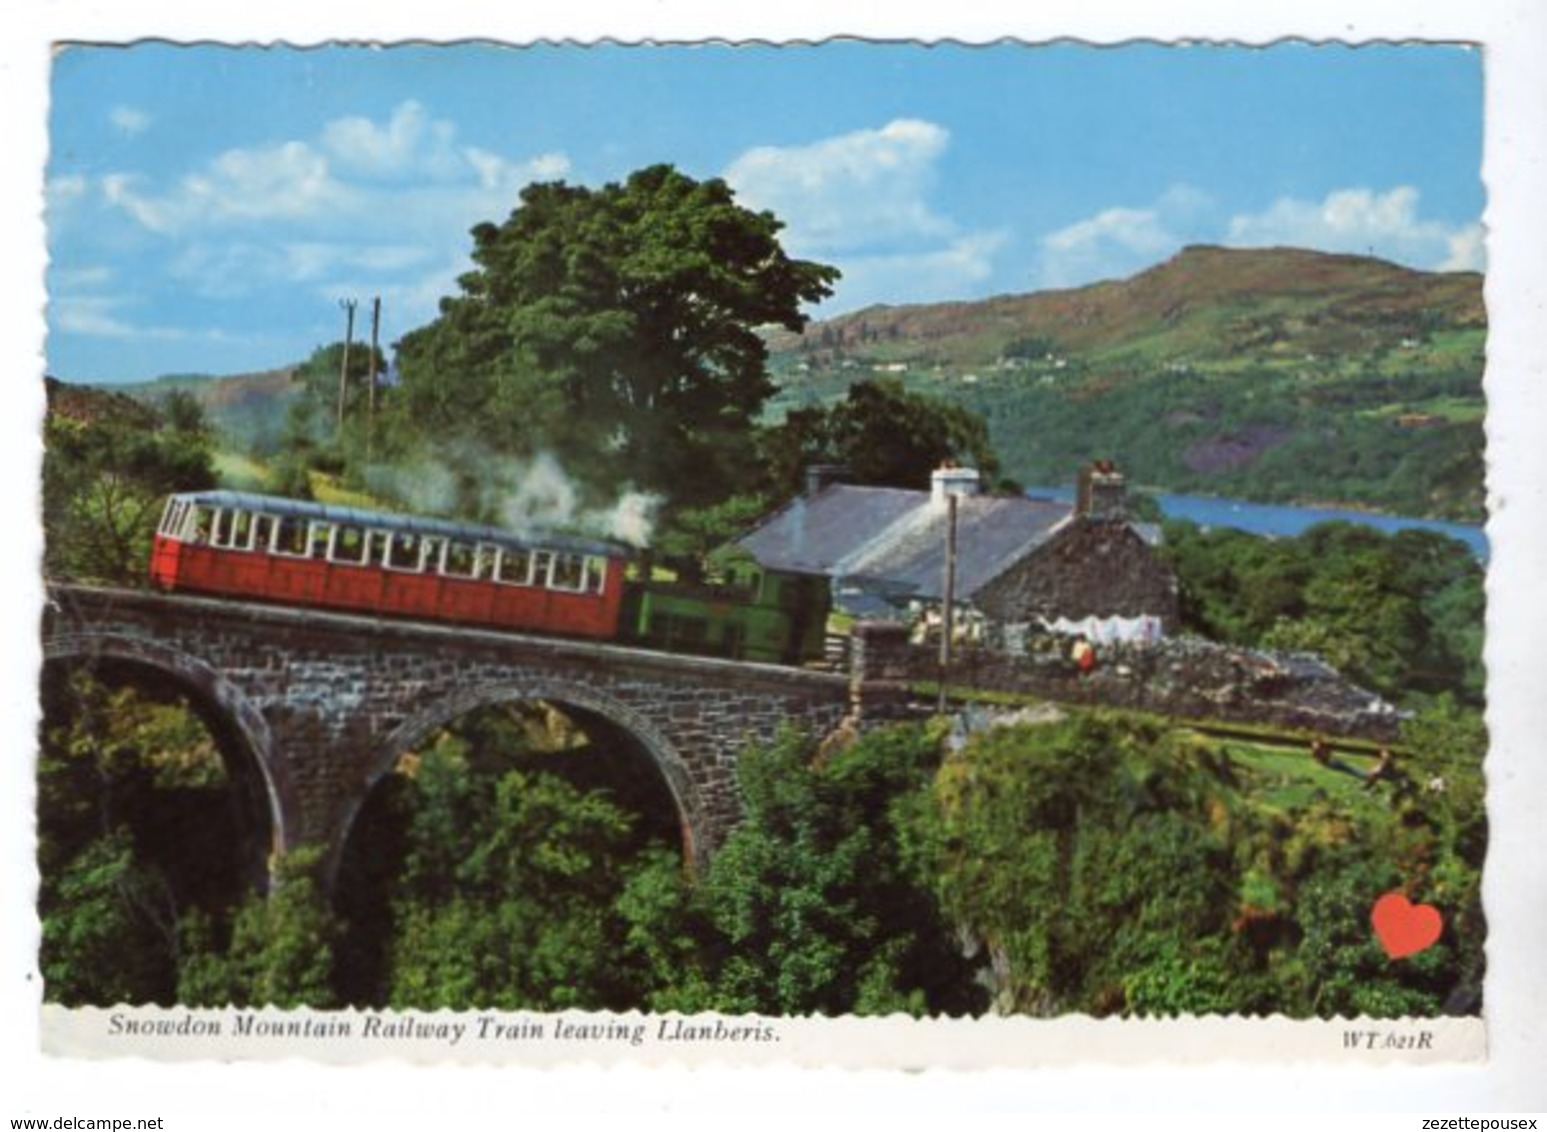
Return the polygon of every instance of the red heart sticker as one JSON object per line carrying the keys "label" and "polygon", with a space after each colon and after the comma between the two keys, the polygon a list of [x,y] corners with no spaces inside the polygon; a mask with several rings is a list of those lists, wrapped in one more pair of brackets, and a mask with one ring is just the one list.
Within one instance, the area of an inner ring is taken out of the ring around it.
{"label": "red heart sticker", "polygon": [[1401,891],[1393,891],[1383,895],[1375,902],[1371,914],[1371,923],[1378,938],[1390,958],[1397,959],[1413,955],[1430,947],[1439,939],[1443,926],[1441,914],[1435,907],[1423,904],[1412,904]]}

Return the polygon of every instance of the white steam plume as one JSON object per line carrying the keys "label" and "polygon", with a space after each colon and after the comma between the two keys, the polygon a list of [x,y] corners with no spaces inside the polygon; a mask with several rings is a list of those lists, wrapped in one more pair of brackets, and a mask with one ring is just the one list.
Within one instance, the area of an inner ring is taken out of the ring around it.
{"label": "white steam plume", "polygon": [[367,476],[373,490],[400,499],[416,510],[448,515],[471,494],[480,513],[496,515],[498,524],[525,534],[562,531],[612,539],[642,548],[649,545],[662,496],[626,489],[605,506],[586,506],[584,492],[551,453],[541,453],[529,461],[467,449],[454,451],[446,461],[417,461],[407,465],[377,466]]}

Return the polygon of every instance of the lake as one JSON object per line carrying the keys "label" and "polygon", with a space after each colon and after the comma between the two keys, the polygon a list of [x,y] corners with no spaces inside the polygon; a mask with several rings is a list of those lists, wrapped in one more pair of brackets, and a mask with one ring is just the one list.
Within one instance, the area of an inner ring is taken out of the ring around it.
{"label": "lake", "polygon": [[[1418,529],[1436,531],[1466,543],[1481,562],[1487,562],[1488,542],[1484,530],[1477,525],[1399,516],[1353,510],[1256,503],[1223,497],[1158,492],[1155,496],[1166,518],[1192,521],[1203,527],[1225,527],[1268,536],[1293,536],[1320,522],[1345,521],[1366,525],[1389,533],[1405,529]],[[1073,487],[1038,487],[1026,489],[1030,497],[1073,500]]]}

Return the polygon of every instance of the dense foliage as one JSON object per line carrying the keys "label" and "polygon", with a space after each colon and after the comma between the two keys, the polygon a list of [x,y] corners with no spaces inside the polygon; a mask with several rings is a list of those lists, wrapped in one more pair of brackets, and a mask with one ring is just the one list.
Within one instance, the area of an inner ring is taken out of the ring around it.
{"label": "dense foliage", "polygon": [[1412,529],[1388,535],[1368,527],[1346,523],[1324,523],[1295,538],[1268,539],[1226,529],[1202,530],[1188,523],[1167,523],[1163,552],[1179,577],[1184,627],[1207,637],[1241,644],[1319,653],[1350,679],[1400,700],[1446,693],[1474,705],[1482,705],[1485,676],[1482,663],[1484,569],[1464,544],[1436,533]]}
{"label": "dense foliage", "polygon": [[[446,735],[379,799],[342,878],[363,892],[343,897],[353,923],[340,977],[352,1002],[422,1008],[479,1006],[793,1013],[967,1010],[977,999],[969,975],[928,892],[914,882],[901,856],[897,806],[928,781],[935,746],[917,734],[900,732],[857,745],[816,767],[796,738],[749,754],[742,769],[748,817],[694,883],[670,837],[671,801],[659,785],[640,781],[624,757],[588,746],[536,758],[520,753],[526,742],[498,715],[484,718],[471,745],[466,735]],[[611,770],[606,786],[582,787],[584,766],[601,759]]]}
{"label": "dense foliage", "polygon": [[[275,914],[253,889],[267,847],[262,830],[210,735],[185,700],[168,688],[100,679],[93,672],[50,666],[45,672],[38,782],[39,913],[43,926],[40,962],[49,998],[66,1003],[208,1001],[210,996],[182,983],[186,967],[203,969],[205,986],[218,978],[220,1001],[240,1001],[282,993],[286,987],[267,974],[266,990],[250,985],[242,973],[213,972],[207,952],[225,952],[240,905],[249,921]],[[283,940],[255,924],[238,947],[254,958]],[[313,954],[317,940],[307,939],[298,949]],[[263,975],[256,960],[246,974]],[[318,989],[315,981],[292,989]]]}
{"label": "dense foliage", "polygon": [[347,924],[339,980],[346,998],[361,1005],[430,1008],[514,1007],[624,1009],[633,1004],[632,970],[620,961],[624,927],[611,910],[622,892],[630,863],[671,835],[670,800],[661,783],[642,774],[637,752],[583,741],[546,717],[512,710],[477,713],[442,735],[380,786],[356,826],[340,879],[341,907]]}
{"label": "dense foliage", "polygon": [[[1337,786],[1334,772],[1291,813],[1270,804],[1250,754],[1228,752],[1141,720],[1080,715],[1059,724],[990,731],[945,765],[935,784],[936,809],[924,821],[937,891],[954,919],[990,948],[1000,1007],[1047,1016],[1065,1012],[1162,1014],[1220,1012],[1394,1016],[1474,1009],[1480,992],[1482,922],[1476,896],[1481,843],[1455,826],[1457,808],[1477,819],[1480,748],[1445,753],[1457,794],[1422,794],[1414,782],[1366,800],[1363,786]],[[1398,888],[1441,907],[1449,925],[1441,944],[1406,960],[1388,960],[1369,930],[1369,910],[1379,895]],[[1433,752],[1418,751],[1415,765],[1435,767]]]}
{"label": "dense foliage", "polygon": [[158,413],[110,395],[74,396],[74,406],[60,406],[72,394],[51,384],[51,408],[44,425],[43,508],[45,527],[45,570],[50,576],[101,582],[133,583],[144,576],[154,527],[168,493],[214,486],[210,432],[198,403],[186,393],[173,392]]}
{"label": "dense foliage", "polygon": [[[1405,1015],[1476,1012],[1480,1003],[1484,928],[1478,883],[1486,841],[1480,766],[1484,738],[1476,715],[1441,703],[1407,729],[1398,770],[1376,783],[1341,758],[1323,766],[1304,753],[1207,741],[1154,719],[1097,713],[976,733],[944,758],[937,729],[902,725],[815,750],[795,734],[741,761],[746,818],[694,878],[682,867],[665,789],[641,758],[539,727],[527,709],[479,713],[438,738],[384,782],[362,814],[331,905],[318,885],[314,851],[287,857],[267,898],[246,887],[230,823],[207,815],[227,786],[206,737],[181,707],[75,676],[59,689],[75,710],[51,712],[40,784],[42,963],[49,999],[65,1003],[155,1002],[742,1012],[768,1014],[982,1013]],[[1369,929],[1372,902],[1393,889],[1440,908],[1446,927],[1439,944],[1405,960],[1388,959]]]}
{"label": "dense foliage", "polygon": [[715,855],[697,886],[667,875],[662,864],[634,878],[624,904],[631,950],[647,961],[648,1007],[658,1010],[714,1010],[779,1014],[965,1013],[981,1008],[981,993],[938,903],[922,883],[908,852],[910,809],[920,801],[938,757],[935,743],[919,729],[898,729],[867,737],[813,762],[810,746],[793,735],[770,749],[749,751],[740,764],[746,818]]}

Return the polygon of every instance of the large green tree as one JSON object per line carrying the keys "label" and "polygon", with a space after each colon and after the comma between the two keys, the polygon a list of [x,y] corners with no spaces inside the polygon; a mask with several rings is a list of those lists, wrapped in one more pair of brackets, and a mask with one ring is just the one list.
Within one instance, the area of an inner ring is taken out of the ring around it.
{"label": "large green tree", "polygon": [[771,323],[798,330],[806,321],[801,306],[827,296],[837,270],[788,257],[778,243],[779,219],[738,205],[730,188],[719,178],[700,182],[661,164],[596,190],[558,182],[529,185],[506,222],[474,227],[473,270],[460,278],[460,294],[442,300],[440,317],[401,342],[399,410],[427,435],[471,437],[499,451],[526,456],[543,449],[557,453],[572,473],[608,491],[624,483],[667,495],[673,505],[700,506],[730,495],[756,472],[745,457],[753,422],[773,388],[766,371],[767,349],[757,329]]}

